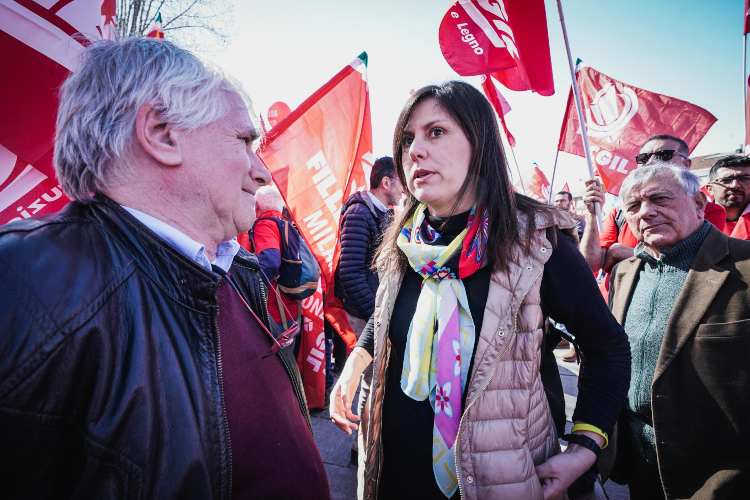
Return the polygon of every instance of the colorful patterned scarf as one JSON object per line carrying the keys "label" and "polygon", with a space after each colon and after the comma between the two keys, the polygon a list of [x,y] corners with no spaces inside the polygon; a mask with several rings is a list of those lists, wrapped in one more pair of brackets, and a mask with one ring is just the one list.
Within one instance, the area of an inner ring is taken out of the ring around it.
{"label": "colorful patterned scarf", "polygon": [[461,416],[463,395],[466,386],[470,361],[473,353],[476,334],[463,281],[485,265],[488,230],[488,217],[485,209],[480,217],[475,217],[475,210],[471,211],[466,228],[462,231],[446,246],[434,244],[441,236],[430,224],[425,215],[426,207],[421,203],[402,229],[396,244],[406,256],[414,271],[422,276],[423,282],[412,322],[409,327],[401,379],[401,388],[406,395],[417,401],[429,399],[435,415],[433,429],[433,469],[437,485],[445,496],[451,498],[458,488],[454,448]]}

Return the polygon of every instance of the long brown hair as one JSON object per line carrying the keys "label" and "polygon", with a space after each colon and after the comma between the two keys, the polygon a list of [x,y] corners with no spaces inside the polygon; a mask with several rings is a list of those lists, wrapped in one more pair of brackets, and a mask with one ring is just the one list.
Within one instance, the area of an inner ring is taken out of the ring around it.
{"label": "long brown hair", "polygon": [[[450,81],[443,84],[425,86],[412,94],[403,108],[395,126],[393,144],[393,156],[397,172],[403,186],[408,186],[403,165],[404,143],[404,131],[416,106],[426,99],[434,99],[460,126],[471,145],[471,156],[467,176],[460,189],[452,210],[452,215],[469,191],[473,192],[478,211],[487,209],[489,220],[487,257],[492,270],[507,271],[513,245],[520,244],[528,250],[532,233],[535,229],[535,213],[540,212],[550,212],[549,207],[514,191],[508,174],[507,163],[502,144],[495,114],[486,98],[470,84],[459,81]],[[408,191],[403,211],[393,222],[385,233],[375,261],[397,265],[404,270],[408,265],[406,258],[396,245],[397,238],[403,225],[413,214],[420,202]],[[527,215],[527,223],[522,235],[518,220],[518,211]]]}

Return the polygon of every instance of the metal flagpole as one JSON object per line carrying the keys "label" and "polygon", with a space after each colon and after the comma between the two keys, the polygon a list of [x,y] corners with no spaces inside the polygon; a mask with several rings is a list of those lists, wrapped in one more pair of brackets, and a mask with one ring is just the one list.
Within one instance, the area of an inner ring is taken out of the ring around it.
{"label": "metal flagpole", "polygon": [[747,103],[748,84],[747,77],[747,35],[746,32],[743,36],[743,59],[742,90],[744,107],[743,107],[745,119],[745,138],[743,138],[743,153],[747,153],[747,140],[748,134]]}
{"label": "metal flagpole", "polygon": [[552,196],[555,177],[557,164],[559,155],[559,148],[556,148],[556,153],[553,166],[553,170],[550,183],[550,190],[548,198],[548,204],[551,204],[551,200]]}
{"label": "metal flagpole", "polygon": [[524,196],[526,193],[525,187],[518,162],[515,153],[514,149],[509,143],[509,148],[511,151],[512,155],[516,168],[517,172],[519,176],[519,180]]}
{"label": "metal flagpole", "polygon": [[[580,91],[577,81],[575,69],[571,53],[561,0],[557,0],[557,4],[566,51],[571,76],[574,99],[580,126],[585,157],[586,159],[590,178],[594,178],[594,171],[588,138],[586,121],[584,116]],[[600,208],[597,203],[595,206],[597,225],[601,227],[600,214]]]}

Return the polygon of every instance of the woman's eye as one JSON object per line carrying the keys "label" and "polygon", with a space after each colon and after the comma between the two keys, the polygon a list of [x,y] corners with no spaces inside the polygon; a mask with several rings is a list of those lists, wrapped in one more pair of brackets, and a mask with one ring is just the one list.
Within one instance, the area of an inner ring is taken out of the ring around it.
{"label": "woman's eye", "polygon": [[430,130],[430,136],[433,137],[438,137],[445,134],[445,130],[439,127],[435,127],[431,129]]}
{"label": "woman's eye", "polygon": [[405,135],[402,139],[402,145],[407,147],[411,145],[414,139],[413,136]]}

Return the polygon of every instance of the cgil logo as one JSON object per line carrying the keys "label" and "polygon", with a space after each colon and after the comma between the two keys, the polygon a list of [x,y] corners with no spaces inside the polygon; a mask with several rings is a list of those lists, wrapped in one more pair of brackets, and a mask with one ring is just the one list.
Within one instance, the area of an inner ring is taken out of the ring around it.
{"label": "cgil logo", "polygon": [[594,95],[587,109],[587,123],[590,135],[594,137],[612,137],[625,127],[638,112],[638,99],[636,94],[632,89],[623,86],[623,90],[620,94],[613,84],[608,82]]}

